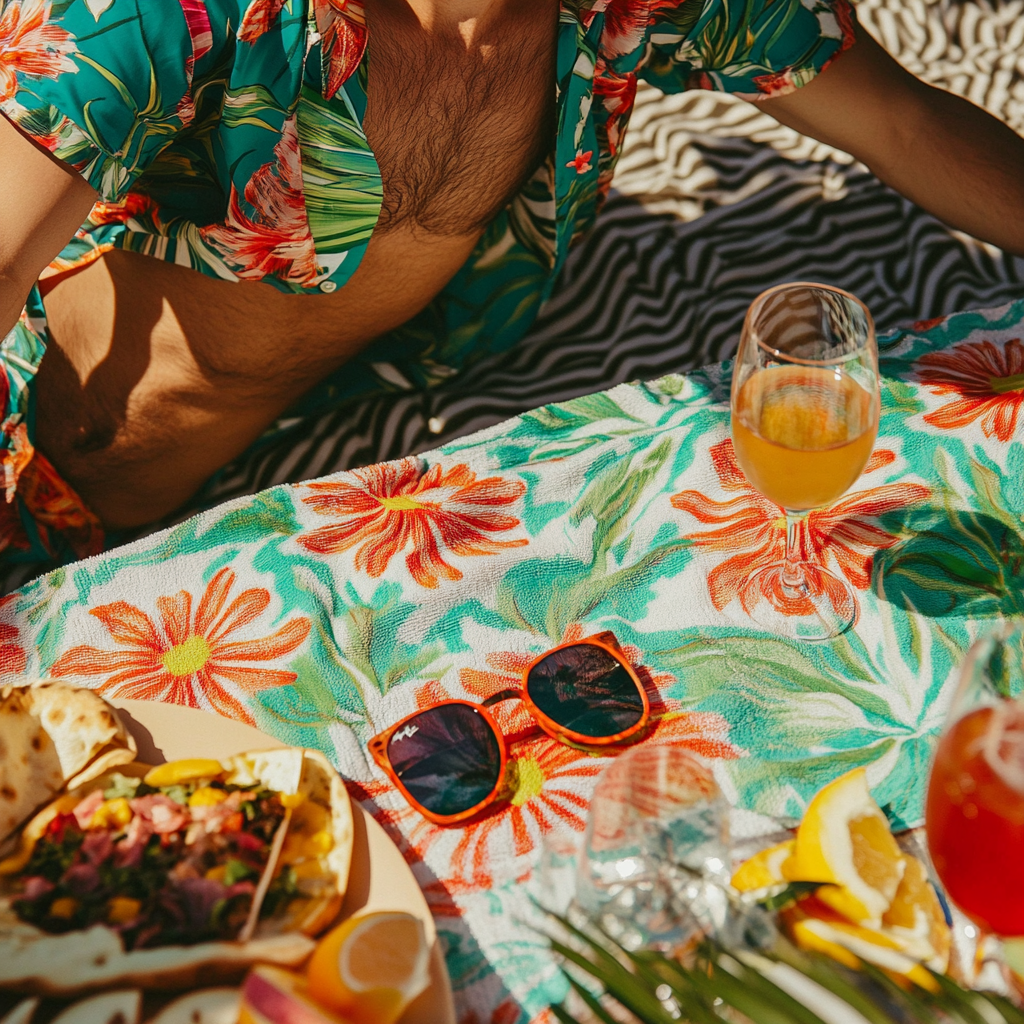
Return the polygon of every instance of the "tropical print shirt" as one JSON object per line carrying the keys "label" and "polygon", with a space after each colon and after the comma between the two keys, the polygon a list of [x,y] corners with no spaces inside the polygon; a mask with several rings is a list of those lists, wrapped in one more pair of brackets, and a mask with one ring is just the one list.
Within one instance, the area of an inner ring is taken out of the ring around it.
{"label": "tropical print shirt", "polygon": [[[60,274],[116,248],[147,254],[228,281],[259,281],[291,293],[332,292],[344,285],[358,267],[376,225],[383,193],[381,174],[362,127],[367,103],[367,28],[360,0],[0,0],[0,112],[82,175],[103,198],[44,275]],[[809,81],[854,40],[848,0],[560,0],[557,44],[556,129],[547,158],[485,231],[466,264],[427,308],[316,387],[285,418],[324,411],[357,394],[435,385],[478,357],[507,349],[524,335],[550,291],[572,243],[591,226],[610,185],[640,78],[670,92],[693,88],[724,90],[752,100],[785,93]],[[47,347],[45,308],[35,288],[20,323],[0,344],[0,477],[9,503],[17,493],[28,510],[20,517],[26,531],[71,531],[78,556],[103,543],[98,523],[32,445],[32,379]],[[16,510],[8,504],[0,512],[16,528]]]}
{"label": "tropical print shirt", "polygon": [[[362,128],[367,99],[367,32],[361,0],[0,0],[0,111],[61,159],[76,168],[103,198],[49,272],[87,262],[109,248],[123,248],[168,260],[226,280],[258,280],[288,292],[329,292],[344,285],[360,264],[383,201],[381,175]],[[373,348],[373,363],[402,362],[405,374],[383,373],[393,383],[431,384],[465,362],[467,355],[503,350],[524,334],[574,241],[590,226],[611,180],[640,77],[672,93],[689,88],[719,89],[754,99],[786,92],[810,80],[854,39],[847,0],[561,0],[557,59],[557,130],[548,159],[489,227],[467,263],[427,310]]]}

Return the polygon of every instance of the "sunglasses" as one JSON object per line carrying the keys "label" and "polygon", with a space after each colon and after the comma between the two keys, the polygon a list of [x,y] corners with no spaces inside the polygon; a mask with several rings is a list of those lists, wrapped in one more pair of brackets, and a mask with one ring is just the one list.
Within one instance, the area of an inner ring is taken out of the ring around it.
{"label": "sunglasses", "polygon": [[523,672],[521,688],[499,691],[480,704],[464,700],[449,700],[405,717],[369,741],[369,751],[412,806],[431,822],[444,825],[458,823],[480,812],[500,796],[504,784],[507,759],[507,742],[487,708],[507,700],[519,698],[544,733],[573,746],[602,747],[627,741],[644,729],[651,713],[647,694],[635,671],[624,658],[613,633],[607,632],[559,646],[536,658]]}

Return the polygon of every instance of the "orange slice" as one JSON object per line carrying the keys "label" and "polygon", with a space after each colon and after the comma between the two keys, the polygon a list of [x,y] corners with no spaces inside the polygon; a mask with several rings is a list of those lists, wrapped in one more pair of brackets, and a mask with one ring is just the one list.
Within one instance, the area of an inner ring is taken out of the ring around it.
{"label": "orange slice", "polygon": [[786,879],[782,872],[782,866],[791,856],[795,847],[795,840],[790,839],[761,851],[742,863],[732,876],[731,885],[740,892],[752,892],[785,883]]}
{"label": "orange slice", "polygon": [[907,951],[936,971],[944,973],[948,966],[952,940],[951,933],[937,895],[929,882],[924,864],[915,857],[907,856],[905,871],[892,903],[881,919],[887,931],[901,940]]}
{"label": "orange slice", "polygon": [[852,921],[879,928],[881,918],[893,900],[904,873],[906,860],[890,832],[887,820],[871,796],[864,768],[858,768],[842,776],[823,788],[812,800],[797,831],[794,853],[780,868],[786,880],[830,883],[844,891],[832,894],[842,906],[841,913]]}
{"label": "orange slice", "polygon": [[409,1003],[427,987],[429,951],[422,924],[417,917],[402,912],[378,912],[352,918],[331,931],[317,946],[307,968],[309,993],[317,1002],[341,1014],[353,1024],[394,1024]]}
{"label": "orange slice", "polygon": [[894,933],[852,923],[833,911],[814,894],[803,898],[780,915],[786,931],[799,948],[821,952],[856,970],[864,960],[876,965],[898,980],[905,979],[934,992],[936,988],[935,981],[919,961],[910,943]]}
{"label": "orange slice", "polygon": [[799,948],[821,952],[850,967],[859,968],[861,959],[882,968],[892,975],[904,978],[933,992],[937,987],[933,978],[917,960],[908,955],[899,941],[876,930],[844,922],[826,922],[816,918],[808,918],[793,924],[791,932],[794,941]]}

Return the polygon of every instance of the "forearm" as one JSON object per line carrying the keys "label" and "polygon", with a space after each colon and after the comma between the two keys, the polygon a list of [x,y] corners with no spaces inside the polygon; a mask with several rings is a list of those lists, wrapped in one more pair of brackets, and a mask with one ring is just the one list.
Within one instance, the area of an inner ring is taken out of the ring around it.
{"label": "forearm", "polygon": [[908,116],[895,133],[887,150],[868,160],[870,168],[884,182],[946,223],[1009,251],[1024,256],[1024,140],[1001,122],[964,98],[918,82],[915,116]]}
{"label": "forearm", "polygon": [[12,125],[4,116],[0,115],[0,264],[0,338],[5,337],[19,317],[30,289],[40,273],[60,251],[85,219],[97,196],[81,177]]}
{"label": "forearm", "polygon": [[780,120],[798,130],[853,154],[889,185],[948,224],[1012,252],[1024,255],[1024,141],[1003,123],[969,101],[923,83],[901,68],[863,29],[858,29],[858,42],[811,84],[789,95],[766,102],[762,105]]}

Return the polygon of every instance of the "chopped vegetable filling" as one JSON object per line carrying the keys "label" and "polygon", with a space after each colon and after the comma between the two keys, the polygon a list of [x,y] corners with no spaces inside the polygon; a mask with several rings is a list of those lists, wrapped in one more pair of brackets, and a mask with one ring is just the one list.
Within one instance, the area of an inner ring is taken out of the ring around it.
{"label": "chopped vegetable filling", "polygon": [[[268,860],[271,842],[286,813],[278,794],[262,787],[246,788],[213,781],[187,781],[156,787],[137,779],[115,774],[107,790],[91,792],[69,812],[56,815],[16,880],[21,889],[12,906],[20,919],[50,933],[62,933],[102,923],[120,932],[126,950],[236,938],[248,916],[256,888]],[[294,870],[285,867],[274,880],[260,910],[260,918],[271,916],[298,891]]]}

